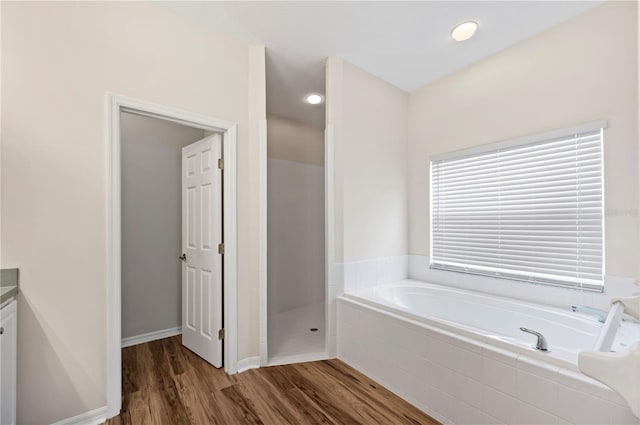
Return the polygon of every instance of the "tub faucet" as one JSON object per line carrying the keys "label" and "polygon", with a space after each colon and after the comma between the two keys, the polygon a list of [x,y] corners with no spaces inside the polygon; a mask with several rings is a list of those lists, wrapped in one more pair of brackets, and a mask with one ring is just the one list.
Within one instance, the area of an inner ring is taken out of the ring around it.
{"label": "tub faucet", "polygon": [[549,351],[547,342],[544,336],[540,333],[527,328],[521,327],[520,328],[521,331],[535,335],[537,338],[537,342],[534,348],[541,351],[545,352]]}
{"label": "tub faucet", "polygon": [[581,312],[595,316],[599,322],[604,323],[608,315],[608,312],[591,307],[582,305],[571,305],[572,312]]}

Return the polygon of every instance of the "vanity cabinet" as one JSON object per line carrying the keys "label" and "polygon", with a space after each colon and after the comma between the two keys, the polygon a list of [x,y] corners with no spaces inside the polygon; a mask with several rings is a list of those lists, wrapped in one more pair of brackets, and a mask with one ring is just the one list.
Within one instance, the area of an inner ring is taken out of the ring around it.
{"label": "vanity cabinet", "polygon": [[17,355],[17,302],[13,300],[0,309],[0,425],[16,425],[16,377]]}

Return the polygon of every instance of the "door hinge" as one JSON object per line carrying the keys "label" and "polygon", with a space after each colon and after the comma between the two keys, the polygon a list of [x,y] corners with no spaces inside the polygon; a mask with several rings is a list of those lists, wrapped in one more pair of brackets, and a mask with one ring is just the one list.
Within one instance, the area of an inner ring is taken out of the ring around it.
{"label": "door hinge", "polygon": [[224,254],[224,244],[222,243],[218,245],[218,253],[220,254]]}
{"label": "door hinge", "polygon": [[224,168],[224,161],[221,157],[219,160],[218,158],[218,168],[221,170],[225,169]]}
{"label": "door hinge", "polygon": [[224,338],[224,328],[221,328],[218,332],[218,338],[219,340],[223,340]]}

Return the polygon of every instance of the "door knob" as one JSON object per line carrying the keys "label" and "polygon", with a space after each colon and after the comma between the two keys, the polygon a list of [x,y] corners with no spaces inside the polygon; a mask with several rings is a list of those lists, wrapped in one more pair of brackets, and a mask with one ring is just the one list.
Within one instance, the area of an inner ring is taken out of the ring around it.
{"label": "door knob", "polygon": [[185,261],[186,261],[186,254],[183,253],[179,258],[180,260]]}
{"label": "door knob", "polygon": [[0,327],[0,335],[3,335],[4,332],[4,328],[2,327]]}

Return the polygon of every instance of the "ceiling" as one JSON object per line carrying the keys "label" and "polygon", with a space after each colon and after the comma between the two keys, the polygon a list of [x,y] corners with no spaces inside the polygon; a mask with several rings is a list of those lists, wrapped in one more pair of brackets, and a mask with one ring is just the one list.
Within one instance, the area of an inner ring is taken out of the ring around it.
{"label": "ceiling", "polygon": [[[456,71],[571,18],[601,3],[597,1],[508,1],[350,2],[323,2],[307,1],[285,2],[202,2],[177,1],[160,3],[195,23],[202,24],[247,43],[262,44],[267,47],[267,111],[296,120],[320,126],[324,124],[324,107],[308,105],[303,102],[304,95],[310,92],[324,93],[324,70],[326,57],[340,57],[408,92]],[[473,39],[458,44],[449,37],[452,26],[467,20],[474,20],[481,26]]]}

